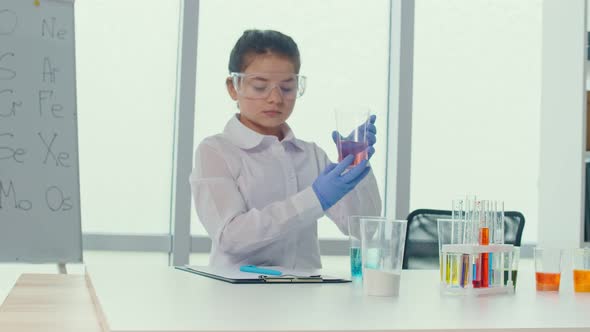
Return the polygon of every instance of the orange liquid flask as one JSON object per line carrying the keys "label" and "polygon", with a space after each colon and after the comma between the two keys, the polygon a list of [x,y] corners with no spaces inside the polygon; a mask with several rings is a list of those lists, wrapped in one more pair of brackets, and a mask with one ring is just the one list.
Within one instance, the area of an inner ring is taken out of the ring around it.
{"label": "orange liquid flask", "polygon": [[574,269],[574,288],[575,292],[590,292],[590,270],[580,270]]}
{"label": "orange liquid flask", "polygon": [[560,273],[548,273],[536,272],[536,291],[559,291],[560,279]]}

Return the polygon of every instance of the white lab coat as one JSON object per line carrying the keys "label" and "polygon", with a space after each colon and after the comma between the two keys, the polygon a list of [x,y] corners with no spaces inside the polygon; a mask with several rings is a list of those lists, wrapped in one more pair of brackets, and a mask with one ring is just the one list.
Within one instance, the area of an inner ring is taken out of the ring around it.
{"label": "white lab coat", "polygon": [[[212,240],[210,266],[231,266],[248,264],[286,267],[300,269],[321,268],[321,264],[317,231],[317,219],[325,214],[311,186],[313,182],[330,161],[324,151],[315,144],[296,139],[288,125],[283,125],[284,139],[279,142],[276,136],[261,135],[243,125],[235,114],[227,123],[223,133],[208,137],[201,142],[196,151],[194,168],[190,180],[195,205],[199,218]],[[379,215],[381,211],[381,202],[375,177],[371,171],[354,189],[328,210],[327,214],[344,234],[348,234],[346,215]]]}

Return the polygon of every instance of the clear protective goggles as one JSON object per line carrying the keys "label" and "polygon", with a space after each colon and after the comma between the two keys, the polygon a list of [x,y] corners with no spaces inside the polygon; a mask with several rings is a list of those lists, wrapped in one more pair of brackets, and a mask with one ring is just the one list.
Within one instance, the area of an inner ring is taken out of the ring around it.
{"label": "clear protective goggles", "polygon": [[230,75],[234,88],[241,97],[252,99],[264,99],[269,97],[272,90],[276,87],[282,97],[288,100],[293,100],[303,95],[306,83],[306,77],[298,74],[272,73],[243,73],[231,72]]}

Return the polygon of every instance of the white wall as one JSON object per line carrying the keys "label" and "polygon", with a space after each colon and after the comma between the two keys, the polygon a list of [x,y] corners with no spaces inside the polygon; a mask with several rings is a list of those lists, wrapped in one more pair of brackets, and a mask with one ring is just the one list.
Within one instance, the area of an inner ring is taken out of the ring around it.
{"label": "white wall", "polygon": [[483,199],[503,199],[507,210],[517,210],[524,213],[526,220],[523,242],[536,241],[537,229],[540,94],[541,66],[541,22],[542,0],[444,0],[417,0],[415,26],[414,93],[411,189],[411,208],[450,208],[451,200],[467,193],[477,194]]}
{"label": "white wall", "polygon": [[584,70],[586,49],[585,0],[572,0],[565,2],[558,0],[544,0],[543,17],[542,105],[541,114],[540,142],[539,179],[539,234],[538,243],[543,246],[566,248],[578,247],[582,241],[582,223],[583,219],[585,171],[584,163],[586,112],[586,92],[584,87],[585,75]]}

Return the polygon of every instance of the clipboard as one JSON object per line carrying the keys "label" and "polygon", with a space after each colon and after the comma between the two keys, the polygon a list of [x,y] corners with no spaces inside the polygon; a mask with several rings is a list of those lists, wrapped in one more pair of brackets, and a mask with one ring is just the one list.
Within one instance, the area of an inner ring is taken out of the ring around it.
{"label": "clipboard", "polygon": [[277,269],[284,273],[280,276],[258,274],[239,271],[239,267],[233,267],[221,268],[206,266],[197,266],[186,265],[174,267],[179,270],[230,283],[235,284],[298,284],[321,283],[344,283],[351,282],[351,280],[341,278],[318,274],[314,272],[306,272],[290,270],[279,267],[271,267]]}

